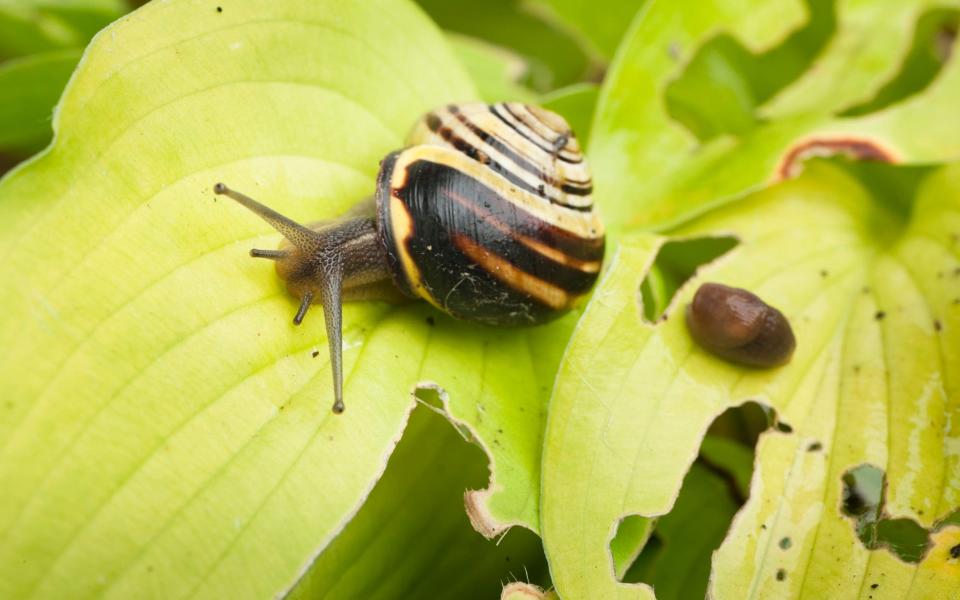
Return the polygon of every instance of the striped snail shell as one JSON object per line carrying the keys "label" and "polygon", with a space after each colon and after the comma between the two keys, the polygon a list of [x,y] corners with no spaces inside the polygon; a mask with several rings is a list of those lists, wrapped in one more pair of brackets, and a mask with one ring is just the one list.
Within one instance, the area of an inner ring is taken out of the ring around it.
{"label": "striped snail shell", "polygon": [[573,132],[562,117],[543,108],[519,103],[449,105],[427,113],[413,128],[405,148],[389,154],[381,161],[375,196],[338,219],[304,226],[219,183],[214,192],[229,196],[265,219],[287,238],[278,250],[252,250],[250,255],[275,260],[278,273],[301,303],[293,322],[299,325],[311,303],[319,301],[324,308],[334,380],[335,412],[342,412],[341,302],[353,300],[418,298],[457,318],[498,326],[536,325],[567,312],[579,298],[589,292],[598,277],[604,253],[604,227],[593,205],[591,173]]}

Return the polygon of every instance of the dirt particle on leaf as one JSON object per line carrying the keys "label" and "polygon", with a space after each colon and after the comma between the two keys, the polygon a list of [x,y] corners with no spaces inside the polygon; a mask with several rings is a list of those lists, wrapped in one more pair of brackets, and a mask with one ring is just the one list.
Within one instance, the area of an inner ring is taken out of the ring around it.
{"label": "dirt particle on leaf", "polygon": [[667,50],[667,54],[671,59],[675,61],[679,61],[682,55],[682,50],[680,45],[678,41],[673,41],[668,44]]}
{"label": "dirt particle on leaf", "polygon": [[776,425],[777,430],[784,433],[789,434],[793,432],[793,428],[789,424],[784,422],[778,421]]}
{"label": "dirt particle on leaf", "polygon": [[960,559],[960,544],[957,544],[951,548],[949,552],[951,559],[955,560]]}
{"label": "dirt particle on leaf", "polygon": [[807,451],[810,452],[816,452],[822,450],[823,446],[822,445],[819,441],[815,441],[808,446]]}
{"label": "dirt particle on leaf", "polygon": [[819,271],[821,277],[824,278],[828,277],[829,273],[828,270],[824,269],[821,269],[820,272]]}
{"label": "dirt particle on leaf", "polygon": [[424,319],[428,325],[432,327],[435,326],[435,320],[433,316],[428,316]]}
{"label": "dirt particle on leaf", "polygon": [[940,332],[942,329],[942,324],[940,320],[939,319],[935,319],[933,323],[934,329],[935,331]]}
{"label": "dirt particle on leaf", "polygon": [[216,10],[218,13],[222,13],[223,12],[223,8],[221,6],[217,6],[216,9]]}
{"label": "dirt particle on leaf", "polygon": [[779,581],[784,581],[786,578],[786,574],[787,576],[786,570],[782,568],[781,568],[777,570],[776,575],[776,580]]}
{"label": "dirt particle on leaf", "polygon": [[315,358],[319,355],[319,351],[317,350],[315,350],[311,352],[311,356],[314,358]]}
{"label": "dirt particle on leaf", "polygon": [[885,311],[880,310],[882,311],[877,311],[874,316],[875,320],[880,321],[884,319],[886,315]]}
{"label": "dirt particle on leaf", "polygon": [[792,546],[792,542],[790,538],[788,537],[783,537],[779,542],[779,547],[784,550],[788,549]]}
{"label": "dirt particle on leaf", "polygon": [[871,589],[876,589],[879,587],[879,583],[874,583],[870,585]]}

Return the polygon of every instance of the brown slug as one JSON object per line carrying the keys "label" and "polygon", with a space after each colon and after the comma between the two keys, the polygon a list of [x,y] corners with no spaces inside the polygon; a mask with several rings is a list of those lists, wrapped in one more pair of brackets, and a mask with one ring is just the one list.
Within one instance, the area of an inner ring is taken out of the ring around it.
{"label": "brown slug", "polygon": [[753,367],[769,368],[786,364],[790,359],[796,346],[796,341],[789,322],[782,313],[749,291],[716,283],[704,283],[697,291],[686,312],[686,321],[691,335],[700,346],[729,361]]}

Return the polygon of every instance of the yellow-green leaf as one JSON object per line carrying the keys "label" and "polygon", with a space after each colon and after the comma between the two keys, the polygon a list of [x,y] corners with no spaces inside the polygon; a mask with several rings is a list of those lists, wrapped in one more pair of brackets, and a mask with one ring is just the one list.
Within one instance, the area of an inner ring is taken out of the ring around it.
{"label": "yellow-green leaf", "polygon": [[[805,25],[805,5],[795,0],[763,1],[745,11],[743,3],[731,0],[668,2],[653,0],[628,33],[601,91],[590,146],[598,199],[613,229],[670,226],[798,172],[800,159],[809,154],[840,153],[904,163],[928,163],[960,157],[960,121],[952,117],[960,90],[960,61],[948,61],[926,90],[873,113],[839,118],[836,113],[870,99],[897,75],[899,66],[911,53],[915,25],[932,8],[923,0],[896,2],[836,0],[836,30],[822,50],[808,48],[790,64],[806,66],[795,80],[782,82],[785,88],[765,91],[774,96],[753,108],[749,88],[734,65],[722,60],[694,59],[714,35],[731,35],[762,68],[761,58],[794,49],[789,35]],[[719,112],[715,126],[730,133],[701,142],[692,131],[671,116],[669,87],[694,63],[700,69],[683,95],[713,108],[724,103],[747,104],[746,123],[732,109]],[[707,75],[723,85],[706,86]]]}
{"label": "yellow-green leaf", "polygon": [[416,386],[427,381],[442,387],[447,414],[484,447],[493,461],[491,490],[472,497],[479,524],[495,532],[514,522],[537,528],[539,459],[545,400],[572,318],[537,330],[507,331],[459,324],[424,305],[355,304],[345,308],[346,413],[330,413],[332,387],[321,317],[311,314],[299,329],[289,322],[296,307],[269,264],[249,259],[248,248],[275,246],[279,236],[233,203],[218,202],[210,187],[221,179],[304,222],[334,216],[373,191],[378,160],[401,145],[418,116],[437,105],[477,97],[438,31],[406,1],[342,2],[172,0],[148,4],[101,32],[86,52],[57,111],[53,147],[0,182],[0,344],[0,380],[5,388],[0,413],[0,589],[2,597],[269,596],[288,588],[361,507],[404,429]]}
{"label": "yellow-green leaf", "polygon": [[[713,562],[711,597],[737,599],[760,597],[844,598],[876,593],[898,598],[949,598],[960,594],[960,564],[949,553],[957,542],[957,527],[943,521],[960,507],[960,454],[955,424],[960,408],[960,164],[938,170],[923,180],[906,220],[891,213],[843,170],[825,163],[813,163],[800,178],[710,212],[674,232],[678,236],[734,234],[741,243],[722,259],[703,268],[679,291],[664,323],[646,324],[638,300],[640,283],[665,238],[647,234],[625,238],[575,333],[558,377],[545,437],[542,529],[556,587],[567,598],[653,598],[652,589],[617,583],[608,544],[621,517],[636,514],[649,518],[668,513],[709,423],[725,409],[752,399],[772,406],[785,426],[762,435],[749,499]],[[682,313],[698,284],[710,280],[749,289],[787,315],[797,336],[797,350],[789,366],[768,370],[744,370],[697,347],[688,334]],[[881,543],[868,548],[858,537],[855,520],[843,512],[844,475],[863,464],[875,465],[887,478],[880,520],[910,519],[924,529],[930,545],[919,562],[910,562]]]}

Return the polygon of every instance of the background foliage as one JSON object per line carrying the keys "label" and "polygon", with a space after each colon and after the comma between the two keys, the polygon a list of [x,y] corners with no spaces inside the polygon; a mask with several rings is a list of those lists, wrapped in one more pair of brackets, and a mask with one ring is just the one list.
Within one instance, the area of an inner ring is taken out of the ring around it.
{"label": "background foliage", "polygon": [[[0,169],[25,161],[0,181],[0,383],[0,597],[184,596],[378,598],[413,597],[595,598],[792,597],[930,598],[960,595],[960,167],[960,63],[951,59],[960,13],[956,1],[813,0],[733,1],[498,0],[491,2],[156,0],[136,10],[118,0],[0,0]],[[422,305],[353,304],[345,310],[346,414],[332,417],[323,327],[314,314],[300,330],[288,325],[293,306],[269,266],[245,259],[248,247],[270,247],[277,237],[239,208],[216,202],[209,188],[221,179],[304,221],[335,215],[371,192],[379,158],[399,146],[416,117],[438,104],[472,99],[537,101],[565,115],[589,151],[600,206],[609,229],[607,271],[588,305],[550,326],[510,332],[460,324]],[[787,313],[798,333],[798,354],[785,369],[744,372],[698,350],[686,334],[681,313],[699,281],[747,286]]]}

